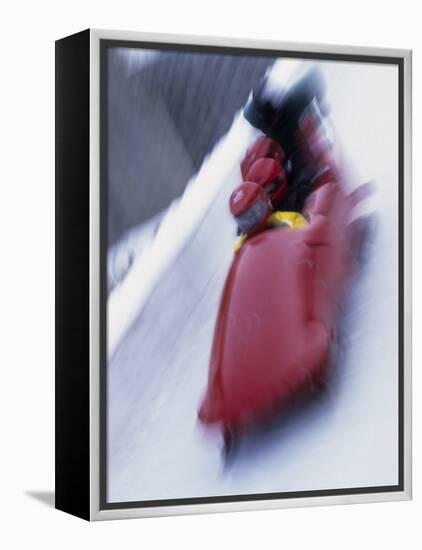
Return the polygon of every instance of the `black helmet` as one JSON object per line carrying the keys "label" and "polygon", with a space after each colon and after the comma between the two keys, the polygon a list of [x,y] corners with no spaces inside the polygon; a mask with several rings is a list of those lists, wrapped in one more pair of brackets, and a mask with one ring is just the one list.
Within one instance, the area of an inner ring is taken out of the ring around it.
{"label": "black helmet", "polygon": [[269,86],[267,75],[263,78],[253,90],[250,98],[244,109],[244,115],[250,124],[260,130],[266,135],[279,143],[288,156],[294,146],[292,140],[301,118],[315,99],[320,107],[324,105],[325,93],[325,83],[320,69],[314,66],[303,74],[292,86],[276,91]]}
{"label": "black helmet", "polygon": [[252,90],[252,93],[244,109],[244,115],[246,119],[251,125],[260,130],[265,134],[272,138],[272,130],[276,124],[280,114],[280,109],[282,102],[282,94],[278,97],[268,91],[268,79],[266,75],[260,81],[256,87]]}

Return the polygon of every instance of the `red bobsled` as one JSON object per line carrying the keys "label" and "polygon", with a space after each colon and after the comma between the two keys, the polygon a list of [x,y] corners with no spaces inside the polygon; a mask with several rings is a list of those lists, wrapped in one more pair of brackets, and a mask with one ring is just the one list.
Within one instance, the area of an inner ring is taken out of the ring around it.
{"label": "red bobsled", "polygon": [[340,307],[344,299],[345,291],[355,267],[356,223],[350,223],[350,211],[362,196],[363,187],[351,194],[345,192],[340,177],[327,174],[310,196],[304,210],[310,225],[300,229],[276,228],[265,231],[247,240],[235,255],[225,283],[216,323],[210,363],[208,387],[198,414],[201,421],[207,424],[219,424],[224,428],[237,431],[274,410],[285,407],[300,395],[312,390],[324,383]]}

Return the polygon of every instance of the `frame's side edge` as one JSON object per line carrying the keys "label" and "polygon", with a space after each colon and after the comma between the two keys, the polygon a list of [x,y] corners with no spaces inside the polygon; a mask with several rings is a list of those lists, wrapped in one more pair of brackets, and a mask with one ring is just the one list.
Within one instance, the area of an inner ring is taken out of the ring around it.
{"label": "frame's side edge", "polygon": [[56,291],[55,430],[55,476],[56,508],[89,520],[89,451],[89,211],[89,29],[56,42],[56,136],[55,140],[56,152]]}
{"label": "frame's side edge", "polygon": [[404,339],[403,343],[404,349],[404,402],[403,406],[404,422],[404,491],[408,497],[412,499],[412,51],[408,50],[403,56],[404,63],[403,86],[404,116],[403,125],[403,162],[404,196],[404,278],[403,282],[404,286]]}
{"label": "frame's side edge", "polygon": [[101,273],[100,243],[101,235],[100,225],[101,213],[100,176],[100,40],[95,30],[90,29],[90,167],[90,223],[89,227],[90,237],[90,375],[90,484],[91,489],[90,502],[90,519],[95,520],[100,509],[101,446],[100,394],[101,338],[105,336],[101,334],[100,308],[103,277]]}

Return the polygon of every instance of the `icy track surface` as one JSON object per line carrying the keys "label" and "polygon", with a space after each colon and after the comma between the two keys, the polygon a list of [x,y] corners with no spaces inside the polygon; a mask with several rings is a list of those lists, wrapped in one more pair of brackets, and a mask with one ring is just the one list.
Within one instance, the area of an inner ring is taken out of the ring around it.
{"label": "icy track surface", "polygon": [[[112,502],[390,485],[398,482],[398,345],[397,176],[398,172],[397,141],[397,69],[392,67],[359,64],[321,63],[327,82],[332,118],[344,150],[353,163],[356,182],[375,181],[377,190],[368,207],[376,212],[378,222],[370,259],[364,266],[345,305],[335,374],[327,395],[290,414],[270,429],[244,439],[233,462],[227,467],[221,457],[220,433],[207,433],[197,421],[197,410],[206,387],[210,349],[220,294],[232,256],[235,228],[227,208],[228,195],[240,180],[239,161],[255,134],[241,117],[237,117],[228,135],[220,142],[190,186],[199,189],[193,199],[185,197],[173,208],[174,218],[157,235],[149,261],[135,264],[127,281],[112,293],[108,306],[109,331],[114,331],[109,353],[108,380],[108,501]],[[277,62],[271,75],[276,80],[283,71],[282,62]]]}

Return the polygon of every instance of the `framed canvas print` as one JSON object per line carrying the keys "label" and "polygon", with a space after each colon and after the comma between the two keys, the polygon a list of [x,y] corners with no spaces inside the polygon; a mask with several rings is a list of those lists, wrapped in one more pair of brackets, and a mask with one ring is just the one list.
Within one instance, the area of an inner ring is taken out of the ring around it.
{"label": "framed canvas print", "polygon": [[89,520],[407,499],[411,497],[411,281],[410,277],[411,123],[411,55],[409,51],[90,30],[56,41],[56,507]]}

